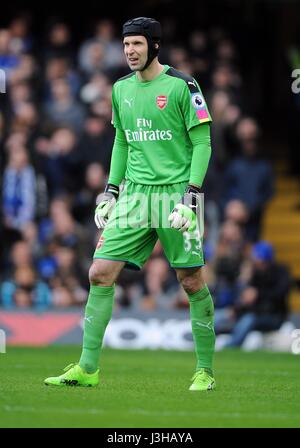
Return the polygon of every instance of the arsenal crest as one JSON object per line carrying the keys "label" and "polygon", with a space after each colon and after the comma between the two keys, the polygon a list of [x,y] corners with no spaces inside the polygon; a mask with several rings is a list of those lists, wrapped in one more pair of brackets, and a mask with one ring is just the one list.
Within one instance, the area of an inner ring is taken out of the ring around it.
{"label": "arsenal crest", "polygon": [[163,95],[160,95],[156,97],[156,103],[159,109],[164,109],[166,107],[167,103],[167,96]]}

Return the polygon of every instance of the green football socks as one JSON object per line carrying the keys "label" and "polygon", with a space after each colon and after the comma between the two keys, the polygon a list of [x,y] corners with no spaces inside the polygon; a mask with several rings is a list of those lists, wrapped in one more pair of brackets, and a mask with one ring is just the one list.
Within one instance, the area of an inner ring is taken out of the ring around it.
{"label": "green football socks", "polygon": [[114,286],[107,287],[91,285],[85,312],[84,324],[83,347],[81,357],[79,363],[80,367],[87,373],[94,373],[98,368],[100,353],[104,335],[106,328],[111,318],[112,314],[114,298]]}
{"label": "green football socks", "polygon": [[213,301],[207,286],[193,294],[188,294],[190,305],[190,313],[193,337],[194,341],[197,361],[196,370],[197,371],[203,368],[211,375],[213,375],[213,371],[212,367],[215,342],[214,321],[214,308]]}
{"label": "green football socks", "polygon": [[[83,344],[83,348],[79,364],[82,369],[88,373],[94,373],[98,368],[99,358],[103,339],[106,328],[111,318],[112,314],[114,298],[114,286],[108,287],[97,286],[91,285],[85,312]],[[215,341],[214,324],[214,308],[212,299],[209,290],[207,286],[194,294],[188,294],[190,305],[190,313],[192,326],[192,330],[195,347],[197,362],[196,371],[203,368],[208,372],[212,374],[212,367]]]}

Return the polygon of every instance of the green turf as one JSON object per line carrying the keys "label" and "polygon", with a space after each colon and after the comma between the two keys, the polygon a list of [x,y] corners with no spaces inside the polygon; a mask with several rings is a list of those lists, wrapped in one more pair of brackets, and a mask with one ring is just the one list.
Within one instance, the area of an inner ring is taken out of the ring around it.
{"label": "green turf", "polygon": [[300,412],[299,357],[294,355],[265,353],[245,353],[233,350],[217,353],[215,360],[215,369],[217,384],[217,391],[200,393],[187,391],[194,366],[194,353],[158,351],[130,351],[104,350],[102,356],[101,384],[96,388],[56,388],[43,385],[43,379],[48,376],[60,374],[63,367],[69,363],[78,359],[79,347],[51,347],[42,349],[8,348],[7,354],[0,354],[0,427],[104,427],[108,428],[121,427],[150,427],[154,428],[165,427],[300,427]]}

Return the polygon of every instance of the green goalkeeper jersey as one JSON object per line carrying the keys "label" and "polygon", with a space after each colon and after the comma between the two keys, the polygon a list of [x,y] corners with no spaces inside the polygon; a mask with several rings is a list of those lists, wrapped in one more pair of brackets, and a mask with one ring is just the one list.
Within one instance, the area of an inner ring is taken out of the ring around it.
{"label": "green goalkeeper jersey", "polygon": [[192,128],[202,123],[210,122],[211,118],[200,88],[194,78],[166,65],[161,73],[153,80],[144,82],[140,81],[135,72],[117,81],[114,85],[112,95],[113,116],[112,122],[115,127],[124,130],[128,146],[128,157],[125,178],[137,184],[160,185],[173,184],[189,180],[193,147],[188,132]]}

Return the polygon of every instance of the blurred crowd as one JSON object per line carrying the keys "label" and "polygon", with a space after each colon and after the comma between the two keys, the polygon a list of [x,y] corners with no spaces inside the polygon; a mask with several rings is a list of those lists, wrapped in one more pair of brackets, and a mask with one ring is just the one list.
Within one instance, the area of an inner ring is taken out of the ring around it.
{"label": "blurred crowd", "polygon": [[[6,94],[1,94],[0,115],[0,180],[1,184],[0,269],[1,306],[7,309],[18,308],[46,309],[56,307],[82,306],[87,299],[89,266],[99,234],[93,222],[95,199],[106,183],[115,129],[110,125],[112,84],[128,71],[118,30],[110,19],[97,20],[94,29],[78,43],[74,43],[74,32],[67,23],[57,20],[45,27],[45,40],[39,41],[31,32],[30,21],[26,15],[14,18],[8,27],[0,30],[0,68],[5,70],[7,78]],[[265,207],[273,194],[274,176],[271,163],[265,158],[260,125],[256,120],[241,70],[239,54],[235,43],[226,31],[218,28],[191,30],[184,42],[177,42],[171,29],[166,29],[160,61],[194,76],[200,84],[212,115],[212,157],[204,186],[206,229],[205,233],[206,279],[216,301],[217,323],[232,328],[241,315],[255,313],[273,315],[280,320],[285,315],[289,276],[285,273],[286,283],[277,287],[279,270],[285,268],[277,264],[271,247],[261,241],[261,222]],[[118,283],[116,305],[146,310],[188,307],[188,302],[165,258],[159,242],[142,272],[123,271]],[[261,305],[267,299],[270,303]]]}

